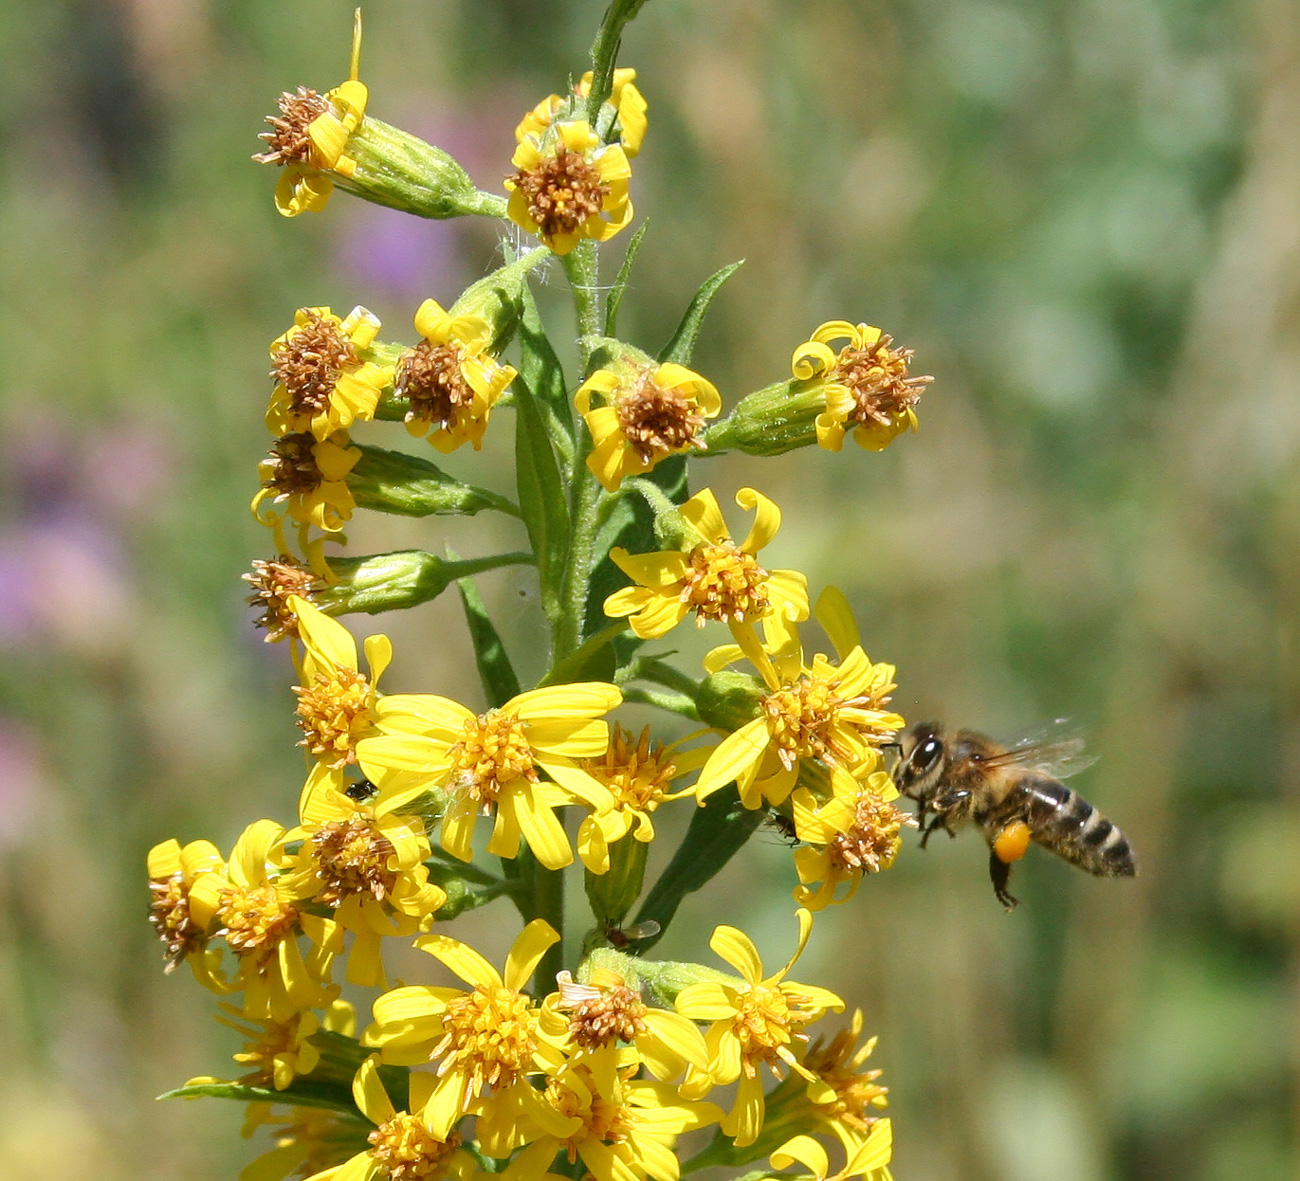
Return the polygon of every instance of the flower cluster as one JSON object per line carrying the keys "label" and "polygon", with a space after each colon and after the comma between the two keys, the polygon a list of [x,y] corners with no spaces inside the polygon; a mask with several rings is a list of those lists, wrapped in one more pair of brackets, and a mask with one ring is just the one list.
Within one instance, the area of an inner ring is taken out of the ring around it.
{"label": "flower cluster", "polygon": [[[590,71],[566,95],[549,95],[520,121],[504,197],[476,191],[447,154],[373,118],[358,74],[359,24],[349,82],[322,95],[304,88],[282,96],[261,160],[284,168],[275,200],[286,215],[323,207],[333,187],[422,216],[490,215],[514,237],[505,262],[445,307],[430,297],[414,311],[414,343],[386,342],[372,313],[305,305],[271,345],[270,448],[252,510],[274,533],[275,552],[245,575],[267,639],[287,641],[293,672],[283,711],[297,723],[304,764],[295,819],[251,823],[226,856],[208,841],[164,841],[149,853],[150,913],[168,972],[184,962],[243,1038],[237,1078],[196,1077],[176,1092],[249,1102],[248,1130],[270,1128],[276,1146],[247,1175],[356,1181],[584,1176],[603,1181],[669,1181],[704,1165],[801,1164],[815,1176],[861,1176],[886,1181],[893,1140],[860,1011],[838,1032],[818,1024],[846,1007],[836,992],[791,978],[819,912],[893,864],[905,823],[882,753],[905,723],[891,708],[895,669],[866,656],[846,597],[774,564],[783,515],[771,498],[748,486],[734,500],[753,520],[736,534],[712,489],[687,493],[689,459],[733,448],[760,456],[811,444],[838,451],[847,432],[874,451],[916,424],[915,403],[929,378],[908,376],[911,353],[874,328],[831,322],[795,351],[792,377],[737,400],[728,416],[718,387],[688,366],[701,322],[730,268],[704,284],[670,343],[655,358],[613,335],[631,257],[608,295],[599,282],[599,245],[631,223],[630,162],[645,141],[647,107],[632,70],[613,68],[620,31],[636,5],[611,5]],[[719,870],[766,819],[795,841],[790,874],[797,932],[789,959],[772,972],[739,926],[719,923],[707,945],[723,965],[656,960],[649,954],[686,896]],[[457,583],[483,688],[477,701],[380,685],[394,653],[383,633],[359,641],[335,615],[409,608]],[[498,511],[521,523],[526,550],[464,559],[417,550],[366,556],[324,553],[358,510],[421,516]],[[534,567],[547,626],[544,675],[528,687],[484,605],[473,576],[521,562]],[[515,498],[460,482],[424,457],[353,441],[376,420],[399,422],[439,454],[480,447],[502,418],[514,419]],[[529,291],[530,273],[558,257],[574,294],[582,373],[568,379]],[[489,905],[518,912],[520,931],[499,967],[462,939],[461,915]],[[726,640],[689,672],[649,647],[687,621]],[[456,984],[389,979],[394,943],[427,954]],[[656,883],[645,883],[664,808],[690,822]],[[564,891],[580,872],[592,918],[583,938],[566,944]],[[626,703],[659,708],[664,722],[628,730],[621,715]],[[834,654],[804,648],[814,619]],[[345,984],[364,998],[362,1014],[340,996]]]}

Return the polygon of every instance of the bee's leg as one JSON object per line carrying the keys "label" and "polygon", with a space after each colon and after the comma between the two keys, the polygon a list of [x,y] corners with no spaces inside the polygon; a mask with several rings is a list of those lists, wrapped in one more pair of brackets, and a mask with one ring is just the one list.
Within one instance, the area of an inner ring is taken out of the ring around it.
{"label": "bee's leg", "polygon": [[1009,893],[1007,889],[1011,868],[1011,864],[1001,860],[994,851],[990,851],[989,870],[996,897],[1009,913],[1019,905],[1019,901]]}

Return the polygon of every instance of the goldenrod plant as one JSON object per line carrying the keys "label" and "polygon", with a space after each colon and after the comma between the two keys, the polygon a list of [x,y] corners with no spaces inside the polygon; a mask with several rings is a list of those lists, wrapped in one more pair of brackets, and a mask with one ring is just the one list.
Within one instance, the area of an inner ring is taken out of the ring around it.
{"label": "goldenrod plant", "polygon": [[[418,216],[495,218],[507,261],[444,307],[431,296],[414,309],[411,343],[392,341],[370,311],[303,307],[271,345],[270,448],[251,507],[275,542],[247,575],[266,640],[288,648],[305,764],[295,818],[254,820],[226,856],[207,840],[159,842],[148,856],[152,917],[170,971],[184,962],[247,1041],[231,1078],[197,1077],[170,1094],[248,1103],[247,1132],[265,1127],[272,1144],[241,1176],[346,1181],[505,1177],[667,1181],[715,1165],[752,1176],[889,1178],[892,1134],[863,1021],[837,994],[794,978],[818,910],[850,899],[866,877],[893,865],[905,819],[881,752],[905,723],[889,706],[896,670],[868,659],[845,597],[762,561],[782,522],[776,503],[747,486],[727,513],[709,488],[689,489],[702,460],[729,449],[761,457],[812,444],[837,453],[848,433],[869,453],[916,427],[916,403],[930,377],[909,377],[911,353],[868,324],[825,323],[793,350],[792,376],[733,400],[690,366],[708,307],[735,266],[707,279],[658,353],[616,337],[616,319],[643,234],[635,230],[612,281],[602,271],[601,247],[634,224],[632,166],[648,128],[634,69],[615,67],[621,32],[645,0],[613,0],[593,44],[591,73],[526,113],[501,157],[505,196],[478,191],[448,153],[373,118],[361,76],[358,13],[349,80],[324,94],[303,87],[282,96],[259,160],[282,168],[275,204],[286,217],[323,208],[335,188]],[[653,952],[687,894],[704,887],[765,823],[797,844],[787,961],[766,967],[740,925],[718,924],[699,963],[656,960]],[[456,587],[461,596],[484,699],[382,691],[393,647],[383,634],[359,644],[336,616],[407,609]],[[463,557],[414,551],[350,557],[343,530],[357,511],[413,515],[502,513],[523,521],[528,551]],[[517,563],[535,567],[546,624],[546,673],[525,687],[473,581],[477,573]],[[374,420],[400,421],[438,455],[480,446],[488,432],[514,431],[515,499],[453,479],[427,457],[363,442]],[[580,372],[565,372],[529,288],[547,268],[566,275],[579,327]],[[488,904],[519,918],[517,937],[501,965],[457,937],[456,917]],[[456,987],[389,978],[384,950],[411,944],[460,980]],[[677,667],[659,642],[689,620],[722,640],[699,669]],[[691,817],[658,879],[646,885],[647,854],[667,808]],[[653,706],[670,721],[663,737],[620,724],[624,702]],[[590,917],[564,898],[565,867],[580,859]],[[832,641],[833,655],[806,649],[812,618]]]}

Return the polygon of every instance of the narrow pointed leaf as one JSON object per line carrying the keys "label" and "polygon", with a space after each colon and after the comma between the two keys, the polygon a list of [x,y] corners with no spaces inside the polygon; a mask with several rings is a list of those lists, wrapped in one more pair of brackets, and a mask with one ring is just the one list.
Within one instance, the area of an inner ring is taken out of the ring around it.
{"label": "narrow pointed leaf", "polygon": [[461,597],[479,674],[487,698],[492,706],[500,706],[520,692],[520,684],[503,644],[472,578],[461,578],[457,584]]}
{"label": "narrow pointed leaf", "polygon": [[634,233],[629,242],[620,267],[610,291],[606,307],[604,334],[608,337],[615,337],[616,333],[618,316],[634,262],[648,228],[649,219],[645,219]]}
{"label": "narrow pointed leaf", "polygon": [[715,296],[730,276],[742,265],[744,259],[721,268],[704,282],[689,305],[676,331],[657,359],[662,363],[669,362],[685,365],[690,362],[703,321]]}

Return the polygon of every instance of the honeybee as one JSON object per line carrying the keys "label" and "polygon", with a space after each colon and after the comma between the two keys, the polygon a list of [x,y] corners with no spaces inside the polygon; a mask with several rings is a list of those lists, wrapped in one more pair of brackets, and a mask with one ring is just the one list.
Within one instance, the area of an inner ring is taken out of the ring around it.
{"label": "honeybee", "polygon": [[1009,911],[1019,904],[1007,889],[1012,864],[1024,856],[1031,840],[1091,874],[1102,876],[1135,876],[1136,864],[1130,844],[1121,831],[1078,794],[1058,780],[1086,768],[1096,759],[1083,755],[1081,738],[1059,734],[1063,719],[1047,729],[1003,745],[972,730],[946,731],[936,723],[916,723],[902,735],[893,776],[899,790],[919,804],[916,813],[923,849],[934,830],[945,829],[951,838],[967,820],[980,828],[990,849],[989,870],[997,900]]}

